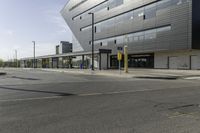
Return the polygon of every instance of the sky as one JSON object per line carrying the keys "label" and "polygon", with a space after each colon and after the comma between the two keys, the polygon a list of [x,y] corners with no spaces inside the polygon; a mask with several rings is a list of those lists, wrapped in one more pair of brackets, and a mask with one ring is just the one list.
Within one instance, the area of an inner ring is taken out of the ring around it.
{"label": "sky", "polygon": [[0,55],[0,59],[9,60],[13,59],[15,56],[15,50],[17,50],[18,58],[29,57],[33,57],[33,45],[32,41],[36,41],[36,56],[51,54],[55,54],[55,45],[58,45],[60,41],[72,41],[72,34],[69,28],[62,17],[60,11],[64,6],[68,0],[0,0]]}

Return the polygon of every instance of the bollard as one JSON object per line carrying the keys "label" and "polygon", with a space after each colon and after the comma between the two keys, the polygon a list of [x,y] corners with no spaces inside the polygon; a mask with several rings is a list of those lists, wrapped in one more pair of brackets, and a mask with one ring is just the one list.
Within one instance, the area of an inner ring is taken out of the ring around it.
{"label": "bollard", "polygon": [[128,46],[124,46],[124,72],[127,73],[128,73]]}

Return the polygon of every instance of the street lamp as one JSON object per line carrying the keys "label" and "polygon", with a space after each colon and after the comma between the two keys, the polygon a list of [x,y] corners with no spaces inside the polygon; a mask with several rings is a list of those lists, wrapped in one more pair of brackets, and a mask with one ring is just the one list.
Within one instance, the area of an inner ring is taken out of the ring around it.
{"label": "street lamp", "polygon": [[17,50],[15,50],[15,54],[16,64],[16,68],[18,68],[18,61]]}
{"label": "street lamp", "polygon": [[31,41],[33,42],[33,53],[34,57],[33,62],[33,66],[35,69],[35,41]]}
{"label": "street lamp", "polygon": [[91,12],[87,14],[92,15],[92,65],[91,68],[93,72],[94,70],[94,13]]}

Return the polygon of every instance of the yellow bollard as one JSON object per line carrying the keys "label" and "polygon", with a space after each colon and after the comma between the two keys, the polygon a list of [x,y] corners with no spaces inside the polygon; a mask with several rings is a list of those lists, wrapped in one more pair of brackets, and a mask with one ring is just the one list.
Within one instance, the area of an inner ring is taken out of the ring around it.
{"label": "yellow bollard", "polygon": [[124,72],[127,73],[128,73],[128,46],[124,46]]}

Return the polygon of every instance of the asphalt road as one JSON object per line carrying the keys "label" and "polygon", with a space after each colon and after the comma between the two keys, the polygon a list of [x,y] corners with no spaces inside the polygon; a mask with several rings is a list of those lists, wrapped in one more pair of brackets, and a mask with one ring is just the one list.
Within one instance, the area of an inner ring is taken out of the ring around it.
{"label": "asphalt road", "polygon": [[51,72],[47,72],[38,70],[21,70],[7,69],[3,70],[9,73],[5,76],[0,76],[0,133],[200,133],[200,84],[199,80],[156,80],[113,77],[71,74]]}

